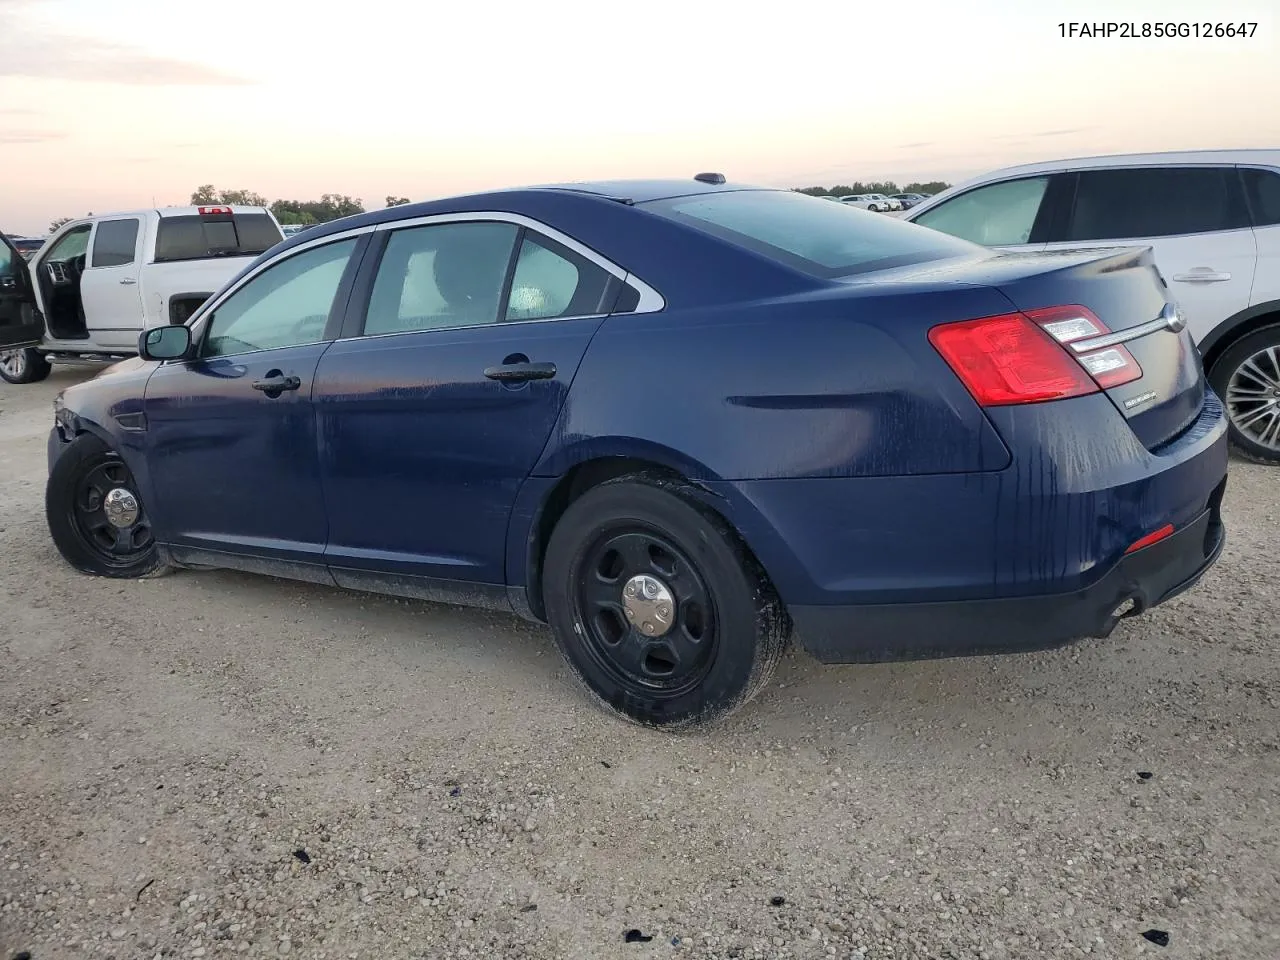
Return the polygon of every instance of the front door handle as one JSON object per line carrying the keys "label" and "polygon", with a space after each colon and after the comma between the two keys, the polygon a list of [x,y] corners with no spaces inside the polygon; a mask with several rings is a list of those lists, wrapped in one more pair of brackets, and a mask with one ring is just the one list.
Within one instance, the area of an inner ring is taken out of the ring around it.
{"label": "front door handle", "polygon": [[122,285],[133,285],[137,283],[137,280],[133,278],[123,278],[118,282]]}
{"label": "front door handle", "polygon": [[299,390],[302,381],[296,376],[285,376],[279,371],[270,371],[266,378],[255,381],[252,385],[255,390],[261,391],[269,396],[278,396],[285,391]]}
{"label": "front door handle", "polygon": [[554,378],[557,373],[556,364],[549,362],[530,362],[526,361],[509,363],[498,366],[486,368],[483,373],[486,378],[506,383],[548,379]]}
{"label": "front door handle", "polygon": [[1174,275],[1173,279],[1178,282],[1195,283],[1209,283],[1230,281],[1231,277],[1230,272],[1220,272],[1205,268],[1201,268],[1185,273]]}

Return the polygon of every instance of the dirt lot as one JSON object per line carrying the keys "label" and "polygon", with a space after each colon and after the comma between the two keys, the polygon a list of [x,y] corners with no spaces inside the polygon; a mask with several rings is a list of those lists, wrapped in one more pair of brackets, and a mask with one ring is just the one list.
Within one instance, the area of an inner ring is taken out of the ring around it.
{"label": "dirt lot", "polygon": [[[794,652],[764,694],[726,725],[699,735],[666,736],[621,723],[595,709],[571,683],[546,633],[504,616],[371,597],[229,573],[190,573],[124,584],[79,577],[55,556],[43,519],[44,446],[53,394],[85,374],[61,370],[39,387],[0,387],[0,772],[0,958],[266,956],[391,958],[836,957],[901,958],[1280,957],[1280,603],[1276,572],[1280,474],[1235,462],[1228,497],[1229,544],[1222,562],[1196,591],[1101,640],[1044,655],[827,669]],[[1168,932],[1165,948],[1142,937],[1151,930]]]}

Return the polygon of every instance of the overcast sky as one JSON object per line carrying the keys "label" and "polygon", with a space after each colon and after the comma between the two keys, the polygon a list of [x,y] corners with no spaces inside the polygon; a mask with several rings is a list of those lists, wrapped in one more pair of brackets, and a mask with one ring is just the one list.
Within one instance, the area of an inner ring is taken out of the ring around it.
{"label": "overcast sky", "polygon": [[[841,0],[760,0],[755,4],[658,0],[495,2],[491,0],[287,0],[0,0],[0,230],[42,234],[53,217],[183,202],[203,182],[297,200],[344,192],[378,208],[388,193],[416,198],[533,182],[722,171],[732,180],[792,186],[875,179],[956,179],[1009,163],[1103,152],[1280,145],[1280,48],[1274,2],[1112,0],[1104,4],[979,0],[859,4]],[[1066,20],[1259,21],[1253,39],[1146,41],[1060,38],[1058,22]]]}

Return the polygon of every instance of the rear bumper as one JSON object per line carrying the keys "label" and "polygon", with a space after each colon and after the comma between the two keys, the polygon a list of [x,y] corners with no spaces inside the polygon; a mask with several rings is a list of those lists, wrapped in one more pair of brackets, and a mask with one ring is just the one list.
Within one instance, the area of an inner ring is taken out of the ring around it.
{"label": "rear bumper", "polygon": [[[1053,648],[1082,638],[1108,636],[1119,620],[1142,613],[1192,587],[1218,559],[1226,539],[1220,509],[1226,480],[1213,493],[1208,510],[1167,538],[1124,557],[1103,576],[1085,588],[1058,594],[946,602],[789,607],[799,641],[812,656],[826,663],[858,663],[1018,652]],[[1118,617],[1115,612],[1132,601],[1132,606]]]}

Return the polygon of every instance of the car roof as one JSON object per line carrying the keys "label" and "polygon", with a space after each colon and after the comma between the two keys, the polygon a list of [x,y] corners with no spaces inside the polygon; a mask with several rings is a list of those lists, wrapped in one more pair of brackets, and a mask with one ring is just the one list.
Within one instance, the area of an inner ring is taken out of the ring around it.
{"label": "car roof", "polygon": [[1221,150],[1194,150],[1145,153],[1108,154],[1068,158],[1003,167],[969,179],[965,183],[975,183],[985,180],[1020,173],[1034,173],[1090,167],[1156,165],[1172,163],[1193,164],[1218,163],[1262,163],[1272,165],[1280,164],[1280,149],[1225,149]]}

